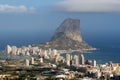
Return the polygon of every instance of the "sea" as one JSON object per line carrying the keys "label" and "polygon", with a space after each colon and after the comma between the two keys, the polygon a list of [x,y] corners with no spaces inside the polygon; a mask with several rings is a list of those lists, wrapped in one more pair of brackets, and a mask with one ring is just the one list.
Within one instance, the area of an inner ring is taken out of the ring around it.
{"label": "sea", "polygon": [[[115,63],[120,63],[120,47],[119,43],[120,45],[120,40],[118,39],[119,40],[115,39],[117,40],[103,39],[97,39],[91,38],[87,39],[89,38],[84,38],[87,43],[96,48],[98,49],[94,51],[90,51],[89,53],[84,53],[85,59],[88,60],[88,59],[91,60],[96,60],[98,64],[104,64],[110,61],[114,62]],[[5,40],[1,40],[0,50],[3,51],[5,50],[5,46],[8,44],[12,46],[14,45],[18,47],[25,46],[32,44],[38,44],[46,41],[50,39],[50,37],[44,38],[38,39],[40,38],[31,38],[33,37],[29,38],[29,40],[27,39],[24,40],[23,38],[20,42],[19,37],[18,39],[14,39],[17,41],[7,39]],[[2,56],[1,54],[0,59],[8,59],[3,55]],[[19,58],[21,57],[16,56],[18,57],[13,57],[13,59],[16,58],[20,59]],[[8,56],[9,58],[12,56]],[[25,58],[27,57],[23,57],[23,59]]]}

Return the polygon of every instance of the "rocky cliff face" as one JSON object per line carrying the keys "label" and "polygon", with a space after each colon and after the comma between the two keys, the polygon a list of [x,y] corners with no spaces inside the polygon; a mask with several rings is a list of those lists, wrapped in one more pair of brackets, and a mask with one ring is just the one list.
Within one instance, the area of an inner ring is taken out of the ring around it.
{"label": "rocky cliff face", "polygon": [[82,40],[82,38],[80,30],[80,20],[76,19],[68,19],[64,20],[62,24],[59,26],[55,32],[55,33],[51,40],[47,42],[40,45],[36,45],[38,46],[45,49],[52,48],[52,49],[65,50],[70,50],[68,49],[75,50],[89,50],[93,49],[92,47],[88,45],[85,41]]}
{"label": "rocky cliff face", "polygon": [[53,41],[56,37],[57,38],[63,35],[73,40],[77,41],[82,42],[82,39],[80,31],[80,20],[76,19],[68,19],[64,20],[62,24],[59,26],[55,32],[55,34],[53,38]]}

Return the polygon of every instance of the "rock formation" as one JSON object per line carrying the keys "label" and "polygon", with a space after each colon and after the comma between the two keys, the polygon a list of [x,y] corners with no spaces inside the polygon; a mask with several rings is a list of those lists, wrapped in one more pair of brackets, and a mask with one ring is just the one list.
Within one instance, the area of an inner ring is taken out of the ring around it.
{"label": "rock formation", "polygon": [[66,36],[66,37],[79,42],[82,42],[82,39],[80,31],[80,20],[76,19],[67,19],[63,21],[63,23],[59,26],[55,32],[55,34],[53,40],[63,35]]}
{"label": "rock formation", "polygon": [[55,33],[50,41],[47,42],[39,45],[36,45],[42,48],[46,49],[50,48],[60,50],[70,50],[68,49],[75,50],[90,50],[94,49],[90,46],[84,41],[83,41],[80,30],[80,20],[78,19],[67,19],[63,21],[63,23],[59,26],[55,32]]}

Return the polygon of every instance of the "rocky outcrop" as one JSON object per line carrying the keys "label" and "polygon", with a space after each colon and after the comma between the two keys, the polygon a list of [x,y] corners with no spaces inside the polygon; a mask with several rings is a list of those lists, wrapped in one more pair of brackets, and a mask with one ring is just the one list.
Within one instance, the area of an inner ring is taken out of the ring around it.
{"label": "rocky outcrop", "polygon": [[80,31],[80,20],[78,19],[67,19],[65,20],[64,20],[62,24],[59,26],[55,32],[55,34],[53,38],[53,40],[56,38],[60,37],[60,35],[63,35],[73,40],[77,41],[82,42],[82,39]]}
{"label": "rocky outcrop", "polygon": [[44,43],[39,45],[36,45],[42,48],[46,49],[50,48],[60,50],[71,50],[69,49],[74,50],[92,50],[93,48],[86,43],[82,38],[80,30],[80,20],[78,19],[68,19],[64,20],[62,24],[59,26],[55,32],[55,33],[50,41]]}

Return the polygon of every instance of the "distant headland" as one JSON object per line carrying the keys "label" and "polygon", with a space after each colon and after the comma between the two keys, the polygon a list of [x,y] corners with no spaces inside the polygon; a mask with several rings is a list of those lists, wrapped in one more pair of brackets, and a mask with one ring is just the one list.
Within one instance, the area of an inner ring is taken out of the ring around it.
{"label": "distant headland", "polygon": [[50,49],[65,50],[96,50],[96,48],[94,48],[86,43],[82,38],[82,36],[80,30],[80,21],[79,19],[75,19],[67,18],[69,19],[65,19],[56,30],[55,33],[51,39],[51,40],[42,44],[35,44],[32,46],[38,46],[43,49],[47,49],[52,48]]}

